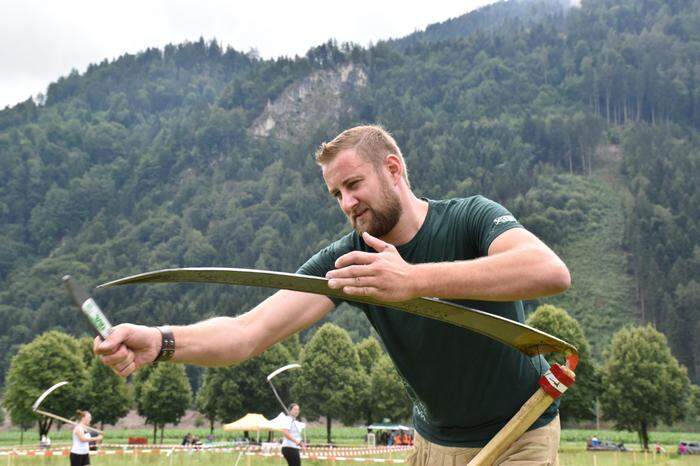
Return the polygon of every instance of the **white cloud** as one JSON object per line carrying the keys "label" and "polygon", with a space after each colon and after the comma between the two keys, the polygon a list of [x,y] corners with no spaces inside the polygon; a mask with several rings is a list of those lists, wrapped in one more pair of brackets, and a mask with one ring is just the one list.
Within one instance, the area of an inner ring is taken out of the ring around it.
{"label": "white cloud", "polygon": [[162,47],[168,43],[178,43],[203,37],[208,40],[215,38],[223,45],[243,51],[256,48],[263,57],[304,55],[309,48],[334,38],[340,42],[349,41],[366,45],[377,40],[403,36],[437,22],[465,13],[494,0],[434,1],[358,0],[351,2],[335,2],[327,0],[274,1],[266,0],[240,2],[216,0],[125,0],[118,2],[71,0],[52,2],[36,0],[0,0],[0,87],[0,109],[46,90],[48,84],[76,69],[83,72],[88,64],[116,58],[124,53],[136,53],[148,47]]}

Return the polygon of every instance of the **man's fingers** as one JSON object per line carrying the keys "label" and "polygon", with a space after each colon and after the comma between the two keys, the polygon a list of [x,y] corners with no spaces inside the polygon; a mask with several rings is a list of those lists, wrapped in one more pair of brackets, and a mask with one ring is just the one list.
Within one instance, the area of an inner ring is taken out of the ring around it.
{"label": "man's fingers", "polygon": [[109,355],[115,352],[123,343],[128,338],[130,330],[129,327],[118,325],[113,328],[112,332],[105,340],[101,340],[99,337],[95,339],[94,343],[93,350],[96,355]]}
{"label": "man's fingers", "polygon": [[349,276],[345,278],[333,278],[329,279],[328,284],[329,288],[335,289],[339,289],[347,287],[364,287],[379,288],[381,284],[377,282],[377,278],[372,275],[362,275],[360,276],[357,275],[353,276]]}
{"label": "man's fingers", "polygon": [[365,265],[370,264],[376,260],[376,254],[359,251],[355,251],[348,253],[341,256],[336,260],[335,265],[336,268],[341,268],[346,267],[352,265]]}
{"label": "man's fingers", "polygon": [[132,351],[122,344],[117,349],[117,350],[110,354],[104,354],[101,356],[103,363],[109,366],[114,367],[125,364],[128,360],[130,362],[134,360],[134,355]]}
{"label": "man's fingers", "polygon": [[102,342],[103,341],[101,337],[98,336],[94,338],[93,344],[93,354],[97,355],[98,353],[98,346],[100,346]]}
{"label": "man's fingers", "polygon": [[371,296],[375,297],[380,292],[375,288],[367,286],[344,286],[343,290],[346,294],[358,296]]}
{"label": "man's fingers", "polygon": [[351,265],[338,269],[332,270],[326,273],[326,278],[331,279],[339,279],[359,277],[370,276],[374,276],[374,270],[366,265]]}
{"label": "man's fingers", "polygon": [[118,375],[122,377],[126,377],[130,375],[136,370],[136,366],[134,362],[132,362],[127,365],[121,369],[118,369],[115,367],[112,368],[113,372]]}
{"label": "man's fingers", "polygon": [[391,244],[381,240],[373,236],[369,232],[364,232],[362,237],[366,244],[374,249],[378,252],[382,252],[388,250],[395,249],[395,247]]}
{"label": "man's fingers", "polygon": [[135,357],[133,352],[129,351],[127,354],[126,358],[121,362],[116,365],[115,368],[120,372],[124,370],[134,363]]}

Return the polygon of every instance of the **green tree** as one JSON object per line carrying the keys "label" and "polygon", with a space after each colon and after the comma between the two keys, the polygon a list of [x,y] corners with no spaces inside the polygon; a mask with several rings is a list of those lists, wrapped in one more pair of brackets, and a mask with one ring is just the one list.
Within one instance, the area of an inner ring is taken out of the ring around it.
{"label": "green tree", "polygon": [[85,384],[87,373],[82,357],[82,352],[79,344],[73,337],[57,331],[50,331],[39,336],[30,343],[23,345],[12,359],[7,377],[7,389],[3,402],[14,425],[29,426],[38,420],[40,438],[48,433],[52,425],[53,418],[38,415],[32,411],[32,404],[45,390],[60,381],[69,381],[70,383],[56,390],[42,403],[41,409],[70,419],[85,403]]}
{"label": "green tree", "polygon": [[132,376],[132,383],[134,400],[138,414],[142,416],[146,416],[143,392],[146,383],[150,376],[155,370],[157,366],[155,363],[141,368]]}
{"label": "green tree", "polygon": [[396,422],[410,418],[412,411],[412,403],[406,391],[404,384],[389,357],[385,355],[381,355],[373,367],[371,374],[371,391],[372,395],[371,402],[373,415],[379,420],[385,418],[389,418]]}
{"label": "green tree", "polygon": [[[286,347],[282,344],[275,344],[259,355],[227,369],[224,375],[229,381],[235,381],[239,393],[243,411],[260,413],[270,418],[280,412],[281,408],[265,377],[275,370],[294,361]],[[294,379],[299,376],[299,369],[281,373],[273,381],[274,385],[280,396],[286,403],[290,403],[289,390]],[[227,383],[226,379],[222,383]]]}
{"label": "green tree", "polygon": [[218,402],[220,394],[220,385],[217,380],[216,373],[219,369],[215,368],[205,368],[203,375],[203,381],[197,393],[195,403],[199,412],[203,414],[210,424],[210,432],[213,433],[215,423],[218,418]]}
{"label": "green tree", "polygon": [[670,424],[683,418],[686,413],[686,403],[688,398],[689,382],[686,369],[673,357],[667,343],[666,337],[651,326],[641,327],[626,327],[617,332],[613,337],[602,372],[602,382],[604,389],[601,402],[605,416],[614,421],[616,428],[637,432],[643,448],[648,449],[649,437],[648,431],[660,421]]}
{"label": "green tree", "polygon": [[[591,359],[589,344],[578,322],[563,309],[550,305],[540,305],[527,319],[527,324],[564,340],[575,346],[579,353],[579,363],[577,367],[575,384],[571,387],[561,399],[560,413],[563,420],[576,419],[595,419],[595,407],[597,395],[600,391],[600,377]],[[557,362],[561,363],[563,355],[554,353],[546,356],[547,361],[552,364]]]}
{"label": "green tree", "polygon": [[97,359],[94,359],[90,367],[86,387],[86,396],[87,406],[92,415],[93,422],[100,424],[102,430],[105,424],[115,424],[121,418],[127,415],[133,402],[133,398],[124,378],[118,376],[109,368]]}
{"label": "green tree", "polygon": [[354,346],[347,332],[334,324],[327,323],[318,329],[303,349],[301,361],[301,373],[294,385],[293,391],[308,418],[313,419],[326,416],[327,442],[332,442],[331,432],[332,420],[339,419],[348,424],[356,420],[362,413],[357,408],[361,402],[362,394],[369,382],[361,366]]}
{"label": "green tree", "polygon": [[230,422],[238,418],[244,412],[243,397],[236,379],[236,374],[233,367],[226,368],[207,368],[204,373],[203,384],[198,393],[196,401],[198,408],[210,422],[210,428],[213,432],[213,426],[217,419],[223,422]]}
{"label": "green tree", "polygon": [[222,422],[230,422],[239,418],[244,411],[243,405],[244,401],[243,397],[240,392],[238,384],[230,368],[217,369],[216,387],[217,399],[216,401],[217,415]]}
{"label": "green tree", "polygon": [[380,357],[384,352],[380,344],[374,337],[370,336],[356,344],[356,350],[362,367],[367,375],[371,374],[372,369]]}
{"label": "green tree", "polygon": [[295,361],[299,359],[301,352],[302,348],[299,335],[300,334],[296,333],[279,343],[288,350],[291,360]]}
{"label": "green tree", "polygon": [[695,422],[700,421],[700,386],[692,384],[691,383],[690,388],[689,406],[688,413],[685,419],[691,422]]}
{"label": "green tree", "polygon": [[[366,376],[371,380],[372,370],[378,360],[383,353],[383,351],[378,341],[374,337],[370,336],[356,344],[356,349],[361,366]],[[368,425],[374,421],[373,404],[373,392],[371,383],[368,383],[361,397],[361,403],[365,418]]]}
{"label": "green tree", "polygon": [[166,423],[178,424],[181,418],[192,403],[192,392],[183,364],[158,364],[144,384],[141,391],[143,410],[148,422],[154,425],[153,442],[156,442],[157,429],[160,427],[161,434],[160,438],[162,443]]}
{"label": "green tree", "polygon": [[86,368],[90,368],[94,360],[98,359],[93,352],[93,348],[94,338],[89,337],[85,336],[78,339],[78,344],[80,345],[83,359]]}

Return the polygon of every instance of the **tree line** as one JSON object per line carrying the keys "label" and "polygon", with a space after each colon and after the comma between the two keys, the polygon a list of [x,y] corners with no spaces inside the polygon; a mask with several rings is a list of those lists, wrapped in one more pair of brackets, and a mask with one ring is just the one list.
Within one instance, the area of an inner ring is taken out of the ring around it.
{"label": "tree line", "polygon": [[[188,409],[197,409],[208,421],[212,433],[217,423],[231,422],[250,412],[261,413],[271,419],[282,410],[266,381],[266,374],[297,360],[302,367],[275,378],[275,387],[284,401],[300,403],[307,420],[325,417],[328,443],[332,442],[332,422],[337,419],[348,425],[362,423],[366,425],[389,418],[395,422],[410,421],[412,403],[402,381],[378,340],[371,336],[353,344],[348,333],[336,325],[327,322],[316,330],[306,344],[302,345],[297,334],[257,356],[234,366],[204,369],[199,390],[193,391],[183,365],[164,363],[147,366],[136,372],[128,381],[117,376],[92,355],[90,338],[76,339],[61,332],[51,331],[41,335],[22,347],[12,360],[3,402],[13,424],[25,430],[37,424],[39,436],[48,434],[55,420],[35,414],[31,408],[33,402],[46,388],[61,380],[69,380],[69,384],[52,393],[40,407],[44,410],[67,417],[77,409],[88,409],[102,429],[105,424],[114,424],[133,408],[152,426],[154,444],[159,430],[162,443],[165,424],[177,424]],[[668,424],[681,420],[700,421],[700,387],[690,383],[686,370],[672,355],[665,337],[651,326],[627,326],[615,334],[605,361],[598,365],[591,359],[588,342],[578,322],[564,310],[551,305],[542,305],[528,317],[527,324],[548,332],[577,346],[581,361],[576,371],[576,382],[562,398],[560,413],[564,422],[594,418],[596,402],[600,400],[605,418],[613,422],[617,428],[638,432],[641,444],[646,448],[649,442],[649,430],[661,422]],[[548,355],[550,363],[561,361],[561,355]]]}
{"label": "tree line", "polygon": [[297,335],[240,364],[229,367],[204,369],[198,391],[193,390],[183,364],[154,364],[141,369],[127,381],[116,375],[92,355],[92,340],[86,337],[79,340],[59,331],[49,331],[22,346],[11,362],[3,402],[13,424],[24,431],[37,425],[39,437],[47,434],[56,420],[35,414],[31,406],[42,392],[59,381],[71,382],[53,392],[41,405],[42,410],[68,418],[79,409],[90,411],[94,422],[104,428],[104,424],[114,424],[133,408],[152,426],[155,444],[159,428],[161,443],[165,424],[178,424],[187,409],[197,409],[209,422],[212,433],[216,423],[232,422],[249,412],[260,413],[271,419],[282,411],[266,380],[266,375],[284,365],[297,361],[301,364],[301,369],[275,379],[275,387],[288,404],[294,400],[304,406],[304,417],[313,420],[323,416],[326,420],[328,441],[331,442],[332,420],[340,420],[348,424],[362,422],[369,424],[387,418],[397,421],[408,421],[411,413],[411,405],[402,382],[388,357],[374,336],[354,344],[345,330],[331,323],[326,323],[317,329],[307,343],[302,346]]}

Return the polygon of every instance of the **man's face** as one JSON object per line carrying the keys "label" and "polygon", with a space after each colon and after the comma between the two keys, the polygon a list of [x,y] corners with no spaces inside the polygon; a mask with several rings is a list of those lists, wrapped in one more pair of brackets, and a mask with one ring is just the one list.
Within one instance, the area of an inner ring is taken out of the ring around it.
{"label": "man's face", "polygon": [[337,200],[341,208],[350,221],[354,229],[360,234],[366,231],[376,237],[382,237],[391,231],[398,221],[402,212],[402,208],[399,197],[395,191],[388,173],[381,167],[376,167],[353,150],[346,150],[341,152],[329,163],[322,165],[323,176],[329,191]]}

